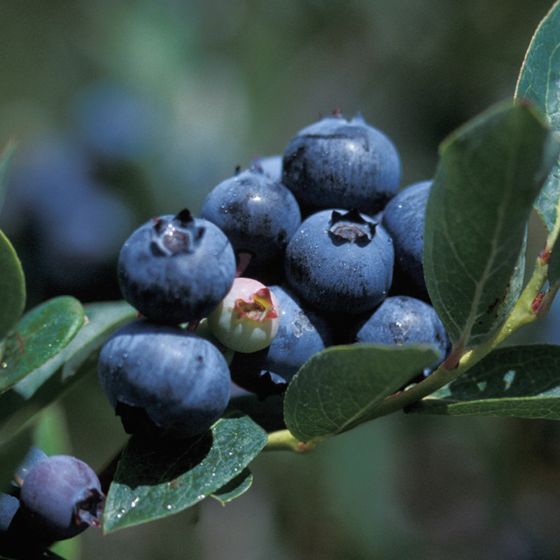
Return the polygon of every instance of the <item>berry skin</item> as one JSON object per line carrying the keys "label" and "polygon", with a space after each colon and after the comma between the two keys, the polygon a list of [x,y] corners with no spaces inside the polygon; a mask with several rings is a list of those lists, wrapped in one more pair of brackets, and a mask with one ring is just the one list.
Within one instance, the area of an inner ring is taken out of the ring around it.
{"label": "berry skin", "polygon": [[279,307],[275,295],[265,286],[256,280],[249,278],[236,278],[231,289],[219,306],[208,316],[208,323],[213,334],[221,343],[234,351],[248,353],[260,350],[268,346],[276,335],[279,324]]}
{"label": "berry skin", "polygon": [[269,177],[274,181],[278,183],[282,183],[282,166],[283,164],[281,155],[275,155],[256,159],[252,162],[251,167],[261,168],[262,172]]}
{"label": "berry skin", "polygon": [[398,346],[408,344],[430,344],[436,347],[441,355],[441,359],[424,371],[424,376],[432,372],[445,357],[449,349],[450,343],[444,327],[433,307],[422,301],[408,296],[395,296],[387,298],[361,327],[355,338],[356,342],[387,344]]}
{"label": "berry skin", "polygon": [[205,432],[223,413],[228,403],[230,394],[230,378],[228,366],[220,351],[207,340],[183,329],[159,325],[140,320],[121,328],[105,343],[101,351],[98,366],[98,373],[101,384],[111,404],[119,415],[127,432],[148,435],[160,435],[172,438],[188,438]]}
{"label": "berry skin", "polygon": [[276,296],[280,309],[279,326],[277,334],[268,347],[260,351],[250,354],[236,353],[231,366],[232,379],[243,387],[255,393],[262,398],[271,394],[283,392],[294,375],[305,362],[315,354],[321,351],[330,343],[331,339],[328,327],[325,321],[314,312],[305,311],[295,297],[283,288],[273,285],[270,290]]}
{"label": "berry skin", "polygon": [[432,181],[423,181],[412,185],[399,192],[385,208],[382,223],[393,239],[395,251],[395,281],[400,291],[426,299],[428,295],[423,272],[424,231],[426,208]]}
{"label": "berry skin", "polygon": [[400,158],[393,144],[383,133],[368,125],[360,115],[349,121],[340,116],[332,116],[323,119],[300,131],[290,142],[285,151],[283,161],[283,182],[294,194],[302,206],[308,210],[332,208],[355,208],[362,212],[373,214],[382,209],[386,203],[396,193],[400,179]]}
{"label": "berry skin", "polygon": [[101,510],[104,499],[99,480],[93,470],[85,463],[77,458],[65,455],[55,455],[37,463],[28,472],[21,490],[20,498],[23,512],[28,520],[28,525],[35,528],[45,539],[56,540],[68,539],[80,533],[90,526],[99,526]]}
{"label": "berry skin", "polygon": [[201,212],[202,217],[218,226],[228,237],[236,253],[247,253],[251,255],[251,261],[245,275],[251,276],[263,270],[273,261],[282,256],[289,241],[301,223],[301,216],[298,204],[292,193],[283,185],[273,180],[258,167],[252,168],[222,182],[215,187],[205,198]]}
{"label": "berry skin", "polygon": [[385,298],[391,285],[394,256],[391,238],[376,222],[355,211],[324,210],[307,218],[292,239],[286,251],[285,267],[286,277],[290,287],[306,302],[324,312],[339,312],[354,315],[373,309]]}
{"label": "berry skin", "polygon": [[187,209],[174,216],[170,215],[159,217],[141,226],[130,236],[121,249],[118,266],[119,281],[124,298],[151,321],[168,324],[177,324],[199,319],[207,315],[226,295],[234,279],[236,266],[233,250],[226,236],[213,224],[205,220],[193,218]]}

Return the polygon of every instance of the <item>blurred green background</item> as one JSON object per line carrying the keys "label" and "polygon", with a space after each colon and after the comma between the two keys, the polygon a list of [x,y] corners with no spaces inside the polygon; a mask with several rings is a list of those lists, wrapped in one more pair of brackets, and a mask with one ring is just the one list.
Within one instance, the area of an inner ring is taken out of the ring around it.
{"label": "blurred green background", "polygon": [[[3,2],[0,8],[0,139],[17,138],[19,142],[7,204],[0,221],[21,254],[29,281],[30,305],[58,293],[73,293],[85,300],[118,297],[113,270],[117,250],[133,228],[155,214],[173,212],[187,206],[197,212],[205,192],[256,157],[279,153],[299,129],[339,107],[348,117],[358,112],[394,139],[403,160],[403,184],[433,176],[439,143],[450,131],[491,104],[513,94],[517,73],[533,30],[551,5],[550,0],[448,1],[361,0],[203,1],[20,0]],[[399,414],[333,439],[306,457],[275,453],[260,457],[253,466],[256,481],[249,493],[226,507],[210,501],[173,518],[105,537],[93,530],[62,547],[66,558],[246,560],[473,559],[535,560],[560,558],[560,429],[553,423],[490,419],[434,418]],[[58,436],[51,441],[51,452],[70,451],[101,469],[126,439],[93,378],[79,385],[44,421]],[[555,311],[518,341],[560,341]],[[534,222],[532,254],[538,249],[539,226]]]}

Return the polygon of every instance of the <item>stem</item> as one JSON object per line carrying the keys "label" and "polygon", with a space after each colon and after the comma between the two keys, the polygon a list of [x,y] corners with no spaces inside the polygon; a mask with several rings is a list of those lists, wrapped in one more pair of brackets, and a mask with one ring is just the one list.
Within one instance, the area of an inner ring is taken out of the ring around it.
{"label": "stem", "polygon": [[298,440],[286,429],[273,432],[268,435],[268,441],[263,451],[283,451],[287,450],[299,453],[303,453],[309,451],[315,447],[315,443],[305,443]]}
{"label": "stem", "polygon": [[[464,353],[460,358],[457,365],[454,369],[450,369],[452,363],[447,360],[426,379],[403,392],[388,397],[375,412],[375,417],[384,416],[410,406],[446,385],[471,368],[507,338],[521,327],[534,321],[548,310],[552,299],[558,288],[556,286],[543,295],[543,290],[547,281],[548,267],[548,259],[539,256],[532,276],[502,327],[487,341],[479,346]],[[547,240],[547,248],[552,247],[560,231],[560,220],[559,227],[555,228]],[[450,361],[457,363],[455,359]]]}

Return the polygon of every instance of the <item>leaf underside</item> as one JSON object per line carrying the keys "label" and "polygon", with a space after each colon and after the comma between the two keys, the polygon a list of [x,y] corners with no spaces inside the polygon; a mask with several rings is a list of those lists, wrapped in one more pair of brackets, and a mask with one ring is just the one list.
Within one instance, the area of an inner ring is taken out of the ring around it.
{"label": "leaf underside", "polygon": [[546,345],[528,345],[502,348],[494,351],[456,380],[414,406],[412,412],[452,415],[505,416],[522,418],[560,420],[560,346]]}

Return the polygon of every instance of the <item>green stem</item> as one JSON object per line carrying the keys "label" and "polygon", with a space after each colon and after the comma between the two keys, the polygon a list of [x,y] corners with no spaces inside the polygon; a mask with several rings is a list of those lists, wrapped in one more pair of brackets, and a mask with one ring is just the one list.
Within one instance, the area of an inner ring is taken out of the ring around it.
{"label": "green stem", "polygon": [[458,377],[472,367],[517,330],[523,326],[537,319],[542,313],[543,306],[534,306],[547,280],[548,265],[546,261],[539,256],[532,276],[502,327],[488,341],[477,347],[462,354],[456,367],[448,369],[445,362],[426,379],[405,391],[389,397],[382,403],[375,413],[375,417],[381,417],[410,406],[433,393]]}
{"label": "green stem", "polygon": [[298,440],[286,429],[273,432],[268,435],[268,441],[263,451],[271,451],[286,450],[301,453],[309,451],[316,445],[312,443],[304,443]]}
{"label": "green stem", "polygon": [[[460,344],[452,350],[452,359],[448,359],[426,379],[404,391],[387,397],[375,412],[375,418],[387,415],[412,405],[446,385],[467,371],[520,328],[536,320],[547,312],[556,293],[560,286],[551,286],[546,293],[544,289],[548,278],[548,261],[552,249],[560,234],[560,219],[548,236],[545,249],[537,259],[533,274],[503,325],[489,340],[477,347],[463,352]],[[297,440],[287,429],[269,434],[265,450],[286,450],[302,452],[312,449],[319,441],[310,442],[306,444]],[[558,210],[560,216],[560,203]]]}

